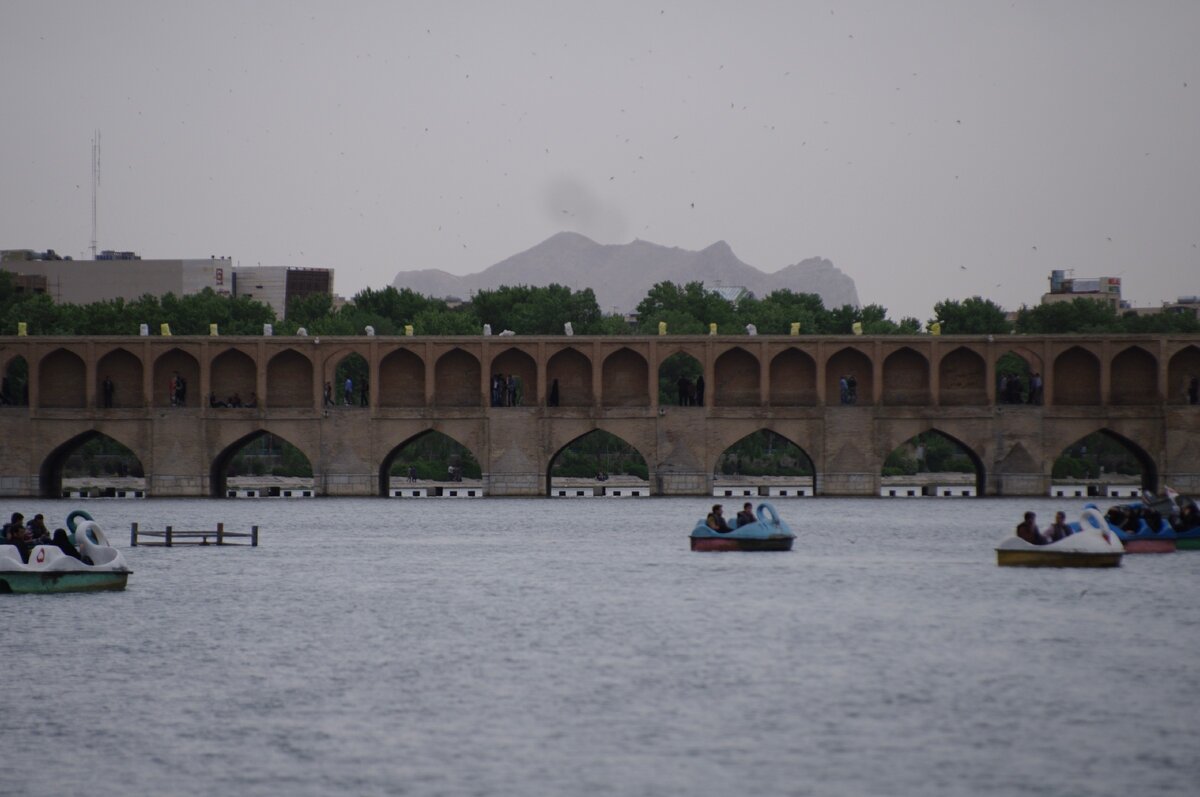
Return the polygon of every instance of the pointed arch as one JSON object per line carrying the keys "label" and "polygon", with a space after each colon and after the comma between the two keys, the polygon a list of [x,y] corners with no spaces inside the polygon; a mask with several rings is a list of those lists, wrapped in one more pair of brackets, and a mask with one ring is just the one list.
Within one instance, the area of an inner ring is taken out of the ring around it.
{"label": "pointed arch", "polygon": [[840,378],[845,377],[854,377],[856,384],[855,394],[857,398],[853,403],[862,404],[873,404],[873,365],[871,359],[857,348],[845,347],[832,355],[826,362],[826,372],[825,376],[826,388],[826,404],[836,404],[840,402]]}
{"label": "pointed arch", "polygon": [[705,385],[703,380],[704,370],[702,363],[690,350],[678,346],[673,352],[665,356],[665,352],[660,352],[657,378],[658,386],[658,398],[660,405],[701,406],[706,402],[712,403],[712,390],[710,386]]}
{"label": "pointed arch", "polygon": [[930,403],[929,384],[929,363],[925,356],[908,346],[897,349],[884,359],[882,375],[883,382],[882,403],[889,406],[925,406]]}
{"label": "pointed arch", "polygon": [[[968,465],[974,473],[975,497],[985,496],[987,480],[987,471],[982,459],[973,447],[958,438],[935,426],[930,426],[922,431],[904,440],[887,454],[881,468],[881,476],[914,476],[921,473],[966,473]],[[946,442],[951,445],[948,450],[945,446]]]}
{"label": "pointed arch", "polygon": [[435,380],[434,405],[441,407],[479,407],[481,403],[481,369],[480,362],[475,356],[459,347],[455,347],[438,358],[435,364]]}
{"label": "pointed arch", "polygon": [[170,390],[171,380],[177,376],[184,378],[183,406],[198,406],[198,399],[196,394],[200,389],[200,364],[194,356],[180,348],[172,348],[158,357],[154,363],[152,387],[152,407],[166,407],[178,405]]}
{"label": "pointed arch", "polygon": [[[435,452],[438,456],[444,456],[449,464],[461,468],[460,474],[468,478],[481,478],[482,470],[479,457],[472,449],[454,437],[434,428],[427,428],[408,437],[392,448],[380,463],[378,483],[380,496],[390,496],[391,482],[393,471],[405,467],[407,463],[400,461],[402,453],[411,446],[431,443],[433,448],[443,450]],[[446,481],[446,469],[440,463],[429,465],[433,469],[416,474],[419,479],[429,481]]]}
{"label": "pointed arch", "polygon": [[60,347],[42,358],[39,363],[38,374],[38,405],[44,408],[82,408],[86,406],[86,366],[83,359],[73,351]]}
{"label": "pointed arch", "polygon": [[1053,404],[1059,406],[1099,405],[1101,401],[1100,384],[1100,362],[1093,353],[1079,346],[1073,346],[1057,356],[1054,361]]}
{"label": "pointed arch", "polygon": [[423,407],[425,403],[425,364],[423,359],[412,351],[405,348],[399,348],[385,355],[379,366],[379,384],[378,399],[379,405],[385,407]]}
{"label": "pointed arch", "polygon": [[248,403],[257,390],[257,368],[254,360],[246,353],[236,348],[229,348],[219,354],[210,363],[210,393],[215,395],[216,400],[232,406]]}
{"label": "pointed arch", "polygon": [[1117,354],[1112,360],[1110,370],[1110,403],[1116,405],[1137,405],[1156,404],[1161,400],[1158,394],[1158,359],[1140,346],[1130,346]]}
{"label": "pointed arch", "polygon": [[[1055,479],[1070,478],[1101,478],[1103,474],[1121,473],[1132,476],[1130,464],[1134,462],[1139,470],[1142,489],[1151,492],[1157,492],[1159,480],[1159,469],[1154,459],[1140,444],[1108,427],[1102,427],[1077,439],[1063,448],[1053,463],[1051,476]],[[1110,448],[1115,443],[1128,456],[1124,457]]]}
{"label": "pointed arch", "polygon": [[627,347],[622,347],[604,358],[602,366],[602,392],[603,406],[608,407],[635,406],[642,407],[650,405],[648,383],[648,363],[642,355]]}
{"label": "pointed arch", "polygon": [[547,362],[546,377],[548,381],[547,404],[549,405],[553,398],[554,384],[558,383],[557,406],[592,406],[595,400],[593,389],[592,363],[590,359],[574,347],[566,347],[555,353]]}
{"label": "pointed arch", "polygon": [[27,406],[29,402],[29,382],[30,372],[27,359],[23,355],[17,354],[5,358],[2,364],[2,380],[0,380],[0,406]]}
{"label": "pointed arch", "polygon": [[984,358],[972,349],[965,346],[958,346],[939,360],[939,404],[943,406],[982,406],[987,404],[986,365]]}
{"label": "pointed arch", "polygon": [[776,476],[803,478],[811,478],[815,485],[816,473],[816,463],[808,452],[793,440],[769,427],[762,427],[736,440],[720,452],[712,464],[711,473],[723,475]]}
{"label": "pointed arch", "polygon": [[1173,404],[1189,404],[1188,388],[1192,379],[1200,379],[1200,347],[1193,345],[1188,345],[1171,356],[1168,362],[1167,393],[1167,402]]}
{"label": "pointed arch", "polygon": [[738,345],[718,355],[714,363],[714,383],[712,390],[714,406],[757,406],[761,405],[760,390],[760,380],[761,368],[758,358]]}
{"label": "pointed arch", "polygon": [[143,387],[143,367],[141,359],[122,347],[113,349],[102,356],[97,363],[96,372],[96,386],[97,406],[105,407],[104,384],[108,379],[112,386],[112,408],[134,408],[146,406]]}
{"label": "pointed arch", "polygon": [[[1026,349],[1015,348],[1005,352],[996,360],[995,369],[996,391],[996,403],[1016,405],[1028,402],[1034,374],[1040,374],[1040,358],[1034,358],[1033,353]],[[1034,397],[1035,402],[1040,403],[1040,398]]]}
{"label": "pointed arch", "polygon": [[312,455],[287,439],[265,428],[259,428],[234,440],[219,451],[210,466],[209,490],[212,497],[227,498],[227,479],[230,466],[236,456],[246,447],[261,438],[269,436],[286,445],[306,462],[310,473],[315,470]]}
{"label": "pointed arch", "polygon": [[301,408],[312,409],[314,400],[313,381],[313,365],[309,357],[294,349],[288,348],[272,356],[267,364],[266,397],[266,406],[272,408]]}
{"label": "pointed arch", "polygon": [[[332,385],[332,390],[335,404],[346,406],[364,408],[369,406],[370,396],[370,368],[366,357],[358,351],[352,349],[347,351],[341,356],[336,355],[330,360],[334,363]],[[348,379],[350,389],[348,395],[346,389]]]}
{"label": "pointed arch", "polygon": [[492,358],[489,373],[493,375],[500,375],[506,379],[511,375],[517,377],[520,381],[520,390],[519,403],[526,405],[535,405],[538,393],[537,374],[537,362],[525,351],[517,347],[510,347]]}
{"label": "pointed arch", "polygon": [[144,456],[126,441],[115,438],[92,429],[71,437],[52,449],[43,459],[39,468],[39,487],[41,498],[61,498],[62,494],[63,471],[68,459],[79,449],[94,440],[103,439],[108,440],[127,450],[137,461],[137,473],[144,473]]}
{"label": "pointed arch", "polygon": [[[553,495],[553,479],[556,465],[563,465],[576,471],[583,467],[582,472],[569,474],[584,478],[597,477],[602,470],[606,476],[617,475],[632,475],[648,482],[648,461],[638,447],[620,436],[603,428],[594,428],[574,437],[551,455],[546,462],[545,475],[545,495]],[[576,460],[568,463],[559,463],[560,457],[570,456],[571,449],[583,448]],[[580,445],[583,441],[592,441],[605,449],[602,455],[597,451],[589,450],[590,446]]]}
{"label": "pointed arch", "polygon": [[794,347],[788,347],[771,360],[769,378],[770,404],[777,407],[786,406],[815,406],[817,402],[816,375],[816,363],[808,354]]}

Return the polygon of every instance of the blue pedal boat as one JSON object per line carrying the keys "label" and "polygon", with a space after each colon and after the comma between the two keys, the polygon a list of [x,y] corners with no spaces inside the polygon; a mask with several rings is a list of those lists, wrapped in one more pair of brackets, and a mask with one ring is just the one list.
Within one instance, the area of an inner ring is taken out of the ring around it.
{"label": "blue pedal boat", "polygon": [[757,521],[739,526],[728,532],[718,532],[708,527],[705,519],[699,520],[690,535],[691,551],[791,551],[795,535],[787,524],[783,521],[770,503],[761,502],[756,509]]}

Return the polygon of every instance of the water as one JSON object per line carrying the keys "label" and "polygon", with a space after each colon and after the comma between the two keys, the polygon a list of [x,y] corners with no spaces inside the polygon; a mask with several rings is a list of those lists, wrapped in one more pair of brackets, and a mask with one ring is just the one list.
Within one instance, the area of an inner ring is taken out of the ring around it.
{"label": "water", "polygon": [[[1047,522],[1055,508],[1079,509],[1081,500],[959,500],[781,499],[774,503],[800,535],[793,553],[691,553],[685,536],[710,501],[683,498],[611,500],[195,500],[97,501],[86,504],[136,570],[125,593],[0,597],[0,656],[10,680],[0,691],[3,749],[0,794],[325,795],[822,795],[1195,794],[1200,777],[1194,745],[1199,703],[1192,680],[1200,642],[1197,615],[1200,552],[1128,557],[1118,571],[998,569],[992,547],[1030,506]],[[150,528],[212,528],[219,519],[231,530],[263,529],[260,548],[127,548],[129,521]],[[77,503],[4,499],[0,512],[44,513],[58,524]]]}

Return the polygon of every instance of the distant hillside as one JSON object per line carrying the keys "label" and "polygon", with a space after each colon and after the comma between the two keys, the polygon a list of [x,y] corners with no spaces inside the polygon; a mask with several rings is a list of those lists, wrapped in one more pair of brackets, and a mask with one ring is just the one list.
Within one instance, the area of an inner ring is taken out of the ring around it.
{"label": "distant hillside", "polygon": [[699,280],[711,289],[719,286],[744,286],[760,298],[778,288],[821,295],[826,308],[859,304],[855,282],[825,259],[813,257],[768,274],[740,261],[723,240],[698,252],[662,246],[639,239],[624,245],[601,245],[579,234],[564,232],[473,275],[457,276],[435,269],[398,272],[393,284],[427,296],[468,298],[473,291],[511,285],[544,286],[554,282],[576,290],[591,287],[602,310],[609,313],[614,307],[623,312],[632,312],[654,284],[667,280],[679,284]]}

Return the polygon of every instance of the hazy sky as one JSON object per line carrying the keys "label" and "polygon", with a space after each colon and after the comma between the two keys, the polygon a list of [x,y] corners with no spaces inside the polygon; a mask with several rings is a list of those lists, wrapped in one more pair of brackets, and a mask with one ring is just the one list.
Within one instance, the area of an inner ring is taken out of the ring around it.
{"label": "hazy sky", "polygon": [[49,248],[79,257],[91,240],[91,138],[102,130],[99,246],[165,258],[228,255],[243,265],[334,266],[340,294],[387,285],[400,269],[437,268],[459,274],[477,271],[567,229],[608,244],[640,239],[691,250],[725,239],[742,260],[768,272],[812,256],[824,256],[856,280],[861,301],[927,320],[937,300],[983,294],[1011,309],[1038,300],[1052,268],[1123,279],[1125,297],[1141,305],[1200,291],[1200,2],[1180,2],[640,2],[64,2],[0,1],[0,248]]}

